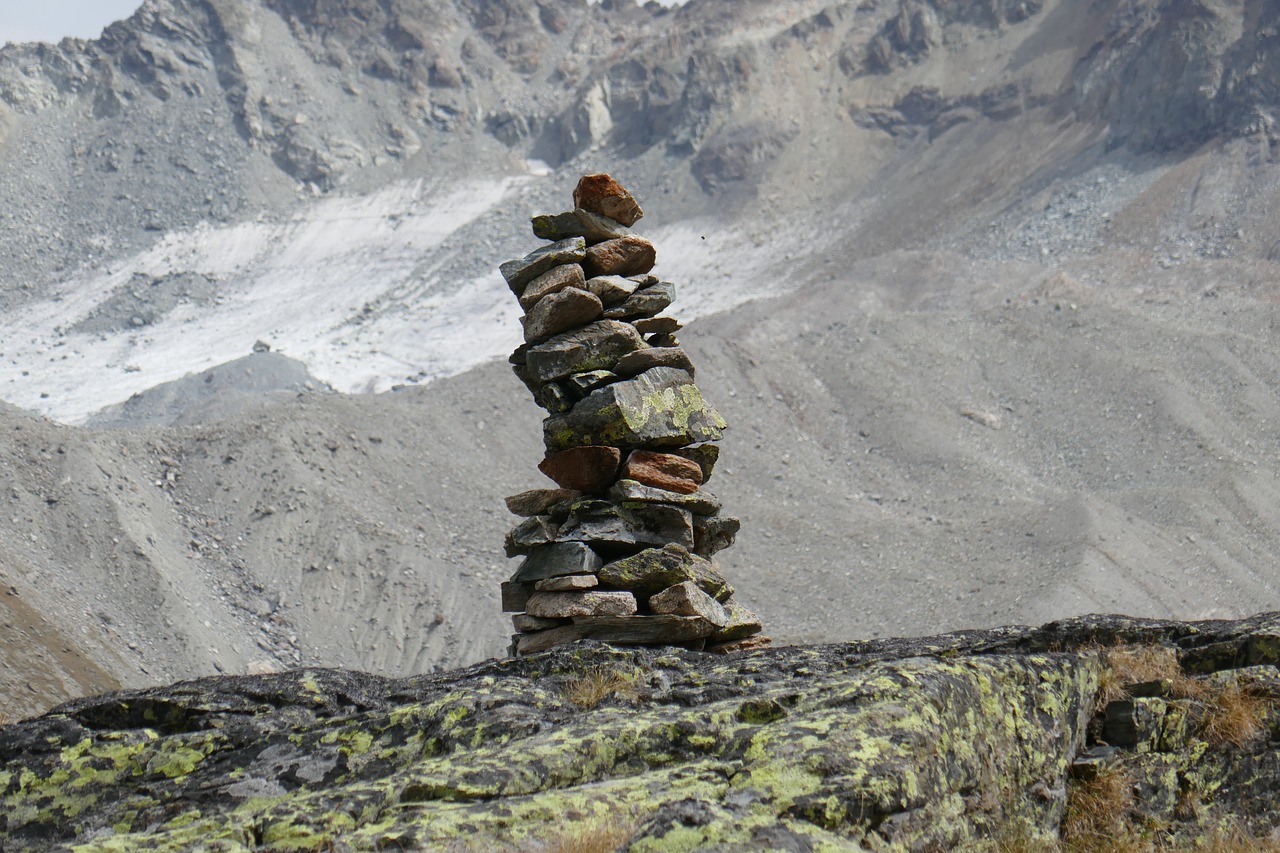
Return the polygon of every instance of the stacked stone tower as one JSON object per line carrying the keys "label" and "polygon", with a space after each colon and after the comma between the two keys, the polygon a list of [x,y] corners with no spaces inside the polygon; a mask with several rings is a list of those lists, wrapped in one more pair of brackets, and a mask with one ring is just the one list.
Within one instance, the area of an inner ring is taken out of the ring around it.
{"label": "stacked stone tower", "polygon": [[728,424],[701,398],[691,361],[674,336],[681,326],[674,318],[659,315],[675,300],[675,286],[649,274],[657,257],[652,244],[629,229],[644,214],[632,196],[608,174],[584,176],[574,192],[574,211],[532,218],[534,235],[550,242],[522,259],[501,264],[501,272],[524,310],[524,343],[510,356],[514,371],[548,414],[543,426],[546,456],[538,468],[560,488],[528,491],[506,499],[511,512],[526,519],[506,536],[507,556],[525,558],[503,590],[503,611],[515,613],[513,654],[526,654],[587,637],[618,644],[667,644],[726,651],[767,645],[758,617],[732,600],[733,591],[712,557],[735,541],[739,520],[720,515],[720,502],[703,488],[718,459],[717,441]]}

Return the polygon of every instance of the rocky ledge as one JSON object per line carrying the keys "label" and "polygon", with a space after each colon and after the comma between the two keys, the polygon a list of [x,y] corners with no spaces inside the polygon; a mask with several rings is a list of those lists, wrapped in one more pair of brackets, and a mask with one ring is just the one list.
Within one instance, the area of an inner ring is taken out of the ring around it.
{"label": "rocky ledge", "polygon": [[489,662],[441,676],[390,679],[354,672],[310,669],[275,675],[214,678],[69,702],[41,717],[0,727],[0,850],[207,850],[953,850],[1113,849],[1123,839],[1188,848],[1225,833],[1266,845],[1279,817],[1272,806],[1280,783],[1280,613],[1234,622],[1179,623],[1104,617],[918,639],[766,649],[723,656],[666,648],[614,648],[588,641],[521,658]]}

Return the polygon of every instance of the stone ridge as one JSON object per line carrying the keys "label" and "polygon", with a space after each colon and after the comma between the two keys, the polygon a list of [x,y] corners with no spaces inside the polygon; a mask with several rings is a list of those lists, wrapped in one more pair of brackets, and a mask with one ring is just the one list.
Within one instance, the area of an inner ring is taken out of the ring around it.
{"label": "stone ridge", "polygon": [[[594,826],[622,827],[619,849],[950,850],[1008,837],[1011,826],[1030,844],[1056,843],[1073,779],[1091,760],[1103,666],[1098,649],[1123,642],[1175,649],[1185,670],[1280,683],[1280,612],[1235,622],[1180,623],[1105,617],[907,640],[765,649],[720,658],[674,648],[618,648],[590,642],[444,674],[392,680],[357,672],[310,669],[275,675],[214,678],[69,702],[36,719],[0,727],[0,849],[23,852],[73,845],[81,851],[218,850],[527,849]],[[1253,836],[1269,832],[1280,771],[1280,720],[1272,692],[1261,738],[1245,747],[1210,744],[1193,729],[1121,750],[1127,770],[1144,790],[1143,815],[1166,826],[1171,843],[1199,837],[1216,821],[1232,819]]]}
{"label": "stone ridge", "polygon": [[720,515],[720,501],[700,488],[710,476],[726,421],[705,401],[694,379],[694,365],[675,337],[679,321],[658,315],[675,299],[675,286],[649,274],[657,259],[654,245],[629,230],[644,214],[633,195],[607,173],[585,175],[574,190],[572,211],[532,217],[534,235],[554,242],[500,265],[500,272],[526,312],[522,320],[525,342],[509,357],[514,371],[548,415],[542,422],[546,455],[538,469],[575,498],[553,499],[553,490],[523,492],[506,500],[513,513],[526,518],[505,537],[506,556],[526,558],[502,589],[503,611],[514,613],[511,654],[528,654],[588,637],[622,645],[674,644],[725,653],[768,645],[759,617],[728,599],[734,594],[711,557],[732,544],[740,526],[737,519]]}

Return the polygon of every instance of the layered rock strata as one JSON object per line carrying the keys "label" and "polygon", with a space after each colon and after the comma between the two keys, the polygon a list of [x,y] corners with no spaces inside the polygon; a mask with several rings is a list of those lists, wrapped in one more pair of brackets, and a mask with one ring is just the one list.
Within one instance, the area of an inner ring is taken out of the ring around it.
{"label": "layered rock strata", "polygon": [[705,401],[695,382],[693,364],[675,336],[680,322],[661,314],[675,299],[675,286],[650,274],[657,258],[654,245],[630,229],[644,214],[631,194],[607,174],[584,176],[574,193],[572,212],[532,217],[534,235],[552,242],[499,268],[522,308],[525,343],[510,356],[513,369],[548,415],[544,421],[546,456],[538,468],[560,488],[532,490],[506,499],[511,512],[525,519],[506,536],[506,555],[525,558],[502,592],[503,609],[514,614],[513,654],[527,654],[588,637],[617,644],[674,644],[721,652],[767,645],[758,617],[732,600],[733,590],[712,557],[733,543],[740,521],[720,514],[720,501],[702,487],[713,473],[725,420]]}

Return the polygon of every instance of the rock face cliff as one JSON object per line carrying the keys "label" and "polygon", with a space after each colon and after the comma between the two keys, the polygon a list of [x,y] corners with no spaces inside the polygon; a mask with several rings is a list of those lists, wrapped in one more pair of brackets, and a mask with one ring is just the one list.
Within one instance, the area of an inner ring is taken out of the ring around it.
{"label": "rock face cliff", "polygon": [[[1178,623],[1095,616],[1048,625],[856,644],[779,648],[719,657],[677,649],[617,649],[589,642],[433,677],[387,679],[355,672],[309,669],[269,676],[216,678],[72,701],[39,718],[0,727],[0,837],[6,850],[36,850],[65,845],[81,850],[543,850],[590,838],[598,850],[899,850],[1112,849],[1131,842],[1186,844],[1218,835],[1261,839],[1275,828],[1274,798],[1280,781],[1280,614],[1236,622]],[[1162,655],[1174,666],[1157,672]]]}

